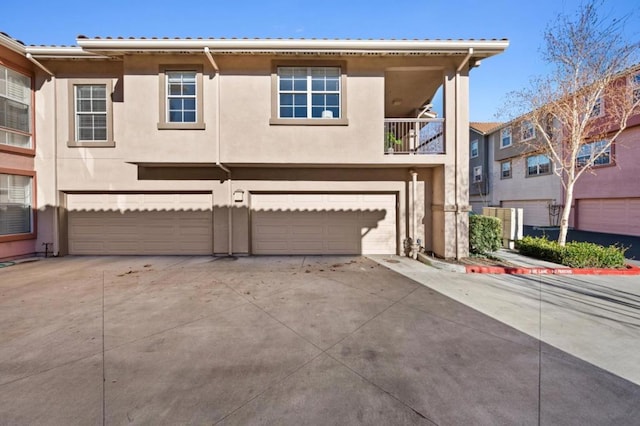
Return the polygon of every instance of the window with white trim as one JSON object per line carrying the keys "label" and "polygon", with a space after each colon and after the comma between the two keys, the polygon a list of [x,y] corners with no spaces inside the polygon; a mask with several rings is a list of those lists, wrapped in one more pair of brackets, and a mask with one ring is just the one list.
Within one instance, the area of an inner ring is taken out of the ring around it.
{"label": "window with white trim", "polygon": [[75,140],[79,142],[106,142],[108,138],[107,96],[107,88],[105,84],[79,84],[74,86],[75,106]]}
{"label": "window with white trim", "polygon": [[527,120],[526,120],[522,122],[521,127],[521,139],[522,141],[526,141],[535,138],[535,128],[532,122]]}
{"label": "window with white trim", "polygon": [[512,166],[511,160],[507,160],[509,161],[505,161],[501,162],[501,179],[508,179],[512,177],[512,172],[511,174]]}
{"label": "window with white trim", "polygon": [[32,148],[31,127],[31,79],[27,76],[0,65],[0,144],[24,148]]}
{"label": "window with white trim", "polygon": [[590,115],[590,118],[596,118],[602,116],[604,111],[602,98],[598,98],[595,102]]}
{"label": "window with white trim", "polygon": [[478,157],[479,153],[479,144],[477,139],[471,142],[470,153],[470,158],[474,158]]}
{"label": "window with white trim", "polygon": [[278,118],[293,119],[338,119],[342,117],[341,104],[341,67],[277,67],[278,97],[277,102]]}
{"label": "window with white trim", "polygon": [[576,163],[577,167],[584,167],[593,160],[593,166],[603,166],[611,164],[611,145],[607,146],[608,141],[604,140],[586,143],[581,146],[576,158]]}
{"label": "window with white trim", "polygon": [[475,166],[473,169],[473,181],[474,183],[481,182],[482,180],[482,166]]}
{"label": "window with white trim", "polygon": [[635,73],[637,74],[633,74],[630,78],[630,84],[632,92],[632,99],[633,103],[640,102],[640,73]]}
{"label": "window with white trim", "polygon": [[167,122],[172,123],[195,123],[197,120],[197,96],[196,71],[166,71],[166,92],[167,96],[166,105],[167,110],[166,113]]}
{"label": "window with white trim", "polygon": [[500,133],[501,140],[500,141],[500,148],[505,148],[512,145],[512,131],[511,127],[507,127],[507,128],[502,129]]}
{"label": "window with white trim", "polygon": [[551,164],[550,160],[548,156],[543,154],[536,155],[530,156],[526,158],[527,171],[526,176],[533,176],[546,175],[551,173]]}
{"label": "window with white trim", "polygon": [[7,174],[0,174],[0,236],[19,234],[25,234],[33,232],[32,193],[32,177],[19,175]]}

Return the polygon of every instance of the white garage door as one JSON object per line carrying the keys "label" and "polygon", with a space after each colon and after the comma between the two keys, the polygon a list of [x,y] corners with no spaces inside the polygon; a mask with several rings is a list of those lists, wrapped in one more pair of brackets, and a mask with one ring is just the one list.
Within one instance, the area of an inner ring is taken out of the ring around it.
{"label": "white garage door", "polygon": [[253,194],[251,198],[252,218],[252,254],[387,254],[396,253],[396,196],[392,194]]}
{"label": "white garage door", "polygon": [[552,226],[549,215],[549,208],[550,200],[515,200],[513,201],[502,201],[501,206],[505,208],[523,208],[523,224],[527,226]]}
{"label": "white garage door", "polygon": [[578,213],[577,217],[578,221],[577,225],[577,229],[589,231],[618,234],[640,236],[640,198],[622,198],[618,199],[580,199],[577,203]]}
{"label": "white garage door", "polygon": [[67,199],[69,247],[70,254],[113,255],[183,255],[212,254],[212,194],[68,194]]}

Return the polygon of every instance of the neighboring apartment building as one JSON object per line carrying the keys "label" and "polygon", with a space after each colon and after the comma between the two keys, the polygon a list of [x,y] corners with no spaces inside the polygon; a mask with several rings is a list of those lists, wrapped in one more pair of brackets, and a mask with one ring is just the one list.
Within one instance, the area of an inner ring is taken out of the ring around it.
{"label": "neighboring apartment building", "polygon": [[34,167],[34,160],[36,153],[36,135],[34,129],[35,106],[32,87],[34,79],[33,64],[25,57],[23,44],[0,32],[0,259],[28,255],[37,251],[36,242],[37,233],[36,220],[36,173]]}
{"label": "neighboring apartment building", "polygon": [[[504,40],[410,40],[156,39],[90,38],[79,36],[77,47],[29,46],[24,49],[35,62],[36,102],[40,111],[36,121],[39,213],[37,244],[52,243],[55,254],[349,254],[404,253],[407,242],[419,240],[424,248],[446,258],[467,256],[468,166],[468,71],[480,60],[501,53],[509,43]],[[418,118],[441,85],[444,92],[444,118]]]}
{"label": "neighboring apartment building", "polygon": [[471,122],[469,132],[469,201],[473,211],[478,214],[482,214],[482,207],[489,206],[491,202],[490,195],[490,186],[494,178],[492,164],[490,160],[493,156],[488,136],[492,129],[498,127],[502,123],[494,122]]}
{"label": "neighboring apartment building", "polygon": [[[489,206],[520,207],[524,209],[524,226],[558,226],[564,197],[564,190],[558,175],[554,173],[553,164],[546,155],[535,152],[532,144],[539,136],[531,125],[520,117],[489,131],[489,143],[492,147],[489,160],[491,170],[489,180]],[[612,145],[608,153],[597,160],[597,164],[576,182],[570,226],[579,230],[640,236],[640,187],[635,183],[640,157],[640,114],[635,114],[630,119],[627,127]],[[629,97],[640,97],[640,69],[636,67],[622,73],[622,78],[626,80],[625,90],[629,90]],[[602,140],[585,143],[578,157],[588,158],[592,151],[600,145]],[[607,101],[598,104],[593,120],[607,120]]]}

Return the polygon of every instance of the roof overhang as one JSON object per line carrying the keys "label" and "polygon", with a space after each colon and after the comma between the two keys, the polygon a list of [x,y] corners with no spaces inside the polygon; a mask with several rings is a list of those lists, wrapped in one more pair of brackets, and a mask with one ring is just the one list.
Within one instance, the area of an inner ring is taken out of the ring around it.
{"label": "roof overhang", "polygon": [[311,54],[344,55],[391,55],[440,56],[467,55],[471,48],[474,58],[485,58],[501,53],[508,47],[509,43],[507,39],[495,40],[373,40],[327,39],[199,39],[182,38],[178,39],[154,38],[88,38],[80,35],[77,40],[78,46],[88,52],[110,56],[132,53],[201,53],[207,47],[212,53],[235,54]]}

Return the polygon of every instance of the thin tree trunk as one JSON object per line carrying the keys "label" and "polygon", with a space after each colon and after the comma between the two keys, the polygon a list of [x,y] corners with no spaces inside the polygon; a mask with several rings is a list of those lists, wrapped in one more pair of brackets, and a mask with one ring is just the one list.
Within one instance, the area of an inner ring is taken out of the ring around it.
{"label": "thin tree trunk", "polygon": [[564,206],[560,222],[560,227],[558,241],[559,245],[565,246],[566,242],[567,235],[569,223],[569,219],[571,211],[573,198],[573,193],[575,181],[572,181],[567,183],[564,200]]}

